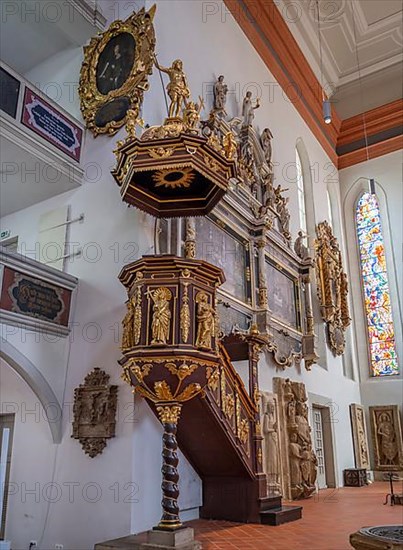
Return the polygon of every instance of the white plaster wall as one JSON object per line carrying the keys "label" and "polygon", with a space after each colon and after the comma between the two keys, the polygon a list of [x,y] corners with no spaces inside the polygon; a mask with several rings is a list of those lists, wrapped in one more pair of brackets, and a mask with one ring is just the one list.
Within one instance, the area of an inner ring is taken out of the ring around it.
{"label": "white plaster wall", "polygon": [[[42,548],[51,548],[58,542],[70,549],[83,549],[98,541],[148,529],[158,521],[160,513],[160,474],[161,428],[144,403],[139,402],[133,418],[126,422],[124,418],[130,413],[131,392],[119,379],[118,327],[124,314],[125,291],[116,278],[123,264],[153,251],[153,219],[121,203],[118,189],[110,174],[114,161],[113,151],[116,141],[125,135],[122,129],[114,138],[86,136],[83,163],[86,174],[82,187],[4,218],[1,224],[19,236],[19,249],[33,249],[37,240],[38,220],[42,213],[65,204],[71,205],[71,218],[85,213],[84,224],[71,224],[68,240],[71,252],[83,247],[84,255],[67,263],[67,271],[79,278],[71,346],[63,342],[57,344],[56,351],[46,354],[41,343],[24,343],[24,353],[34,356],[36,366],[46,375],[60,396],[63,392],[63,381],[66,374],[65,401],[72,403],[73,392],[93,365],[105,369],[119,386],[120,418],[116,438],[110,442],[103,455],[92,460],[83,455],[79,444],[71,439],[69,420],[65,420],[65,434],[56,459],[55,479],[60,481],[99,482],[104,489],[101,500],[94,504],[80,500],[73,506],[65,502],[51,505]],[[335,178],[334,186],[338,187],[337,173],[316,139],[267,69],[222,3],[217,2],[218,12],[210,17],[202,13],[207,3],[197,0],[189,2],[164,0],[157,2],[156,26],[158,59],[162,65],[169,65],[174,58],[182,57],[194,98],[203,93],[206,101],[206,117],[212,101],[211,84],[222,73],[230,89],[227,108],[230,115],[238,115],[244,94],[249,89],[261,97],[262,107],[256,111],[255,124],[261,130],[268,125],[274,136],[274,153],[276,184],[281,183],[290,188],[291,229],[294,237],[299,229],[295,171],[295,144],[302,138],[311,165],[313,184],[312,199],[318,222],[327,218],[326,179]],[[334,424],[339,481],[342,468],[353,465],[351,438],[345,435],[349,432],[348,403],[360,401],[358,384],[344,377],[341,359],[333,357],[327,348],[326,353],[327,370],[314,366],[312,372],[298,371],[293,367],[279,374],[270,361],[262,360],[260,366],[261,389],[272,390],[272,377],[279,375],[306,382],[308,391],[329,399],[335,405]],[[29,79],[43,84],[53,77],[60,83],[78,81],[78,53],[70,51],[30,71]],[[45,502],[15,508],[9,519],[7,537],[20,541],[14,548],[26,548],[33,537],[28,529],[20,534],[19,525],[25,513],[37,516],[36,529],[42,530]],[[150,80],[151,88],[145,97],[143,116],[148,124],[160,123],[165,115],[165,103],[159,75],[156,71]],[[182,509],[195,508],[200,504],[200,480],[184,459],[181,463]],[[132,482],[137,484],[136,502],[124,502],[128,494],[121,487]],[[49,433],[38,433],[44,455],[51,456],[55,448],[43,440]],[[51,467],[43,461],[44,471],[40,475],[32,472],[31,482],[38,478],[51,480]],[[108,488],[116,482],[122,491],[118,503],[113,502],[113,491]],[[68,106],[64,95],[60,103],[71,113],[79,113],[78,103]],[[23,441],[17,433],[16,445],[22,446]],[[126,15],[122,7],[118,15],[123,19]],[[16,469],[16,479],[24,474]],[[36,429],[31,431],[31,437],[36,438]],[[104,14],[109,13],[105,1]],[[16,400],[26,398],[21,393]]]}
{"label": "white plaster wall", "polygon": [[403,194],[402,177],[402,152],[398,151],[345,169],[340,172],[340,186],[342,195],[344,219],[349,253],[350,283],[352,288],[354,324],[357,334],[362,400],[364,405],[401,404],[403,395],[403,376],[377,378],[371,377],[368,353],[368,344],[362,296],[358,249],[356,238],[354,216],[356,202],[363,191],[368,191],[368,178],[374,178],[376,182],[376,191],[380,207],[385,245],[392,309],[395,327],[397,348],[401,373],[403,369],[402,304],[402,278],[403,274],[402,251],[403,220],[402,215]]}

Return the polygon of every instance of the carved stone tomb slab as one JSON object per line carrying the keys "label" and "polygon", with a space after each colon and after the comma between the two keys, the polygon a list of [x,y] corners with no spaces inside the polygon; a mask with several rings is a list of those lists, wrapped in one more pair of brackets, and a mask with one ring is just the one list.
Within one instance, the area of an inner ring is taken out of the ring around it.
{"label": "carved stone tomb slab", "polygon": [[366,429],[364,408],[358,404],[350,404],[350,415],[352,431],[354,451],[355,461],[355,467],[369,469],[370,467],[367,433]]}
{"label": "carved stone tomb slab", "polygon": [[403,448],[401,424],[399,409],[398,405],[387,405],[385,406],[375,406],[369,407],[371,423],[374,455],[374,469],[381,471],[398,471],[403,470]]}
{"label": "carved stone tomb slab", "polygon": [[288,499],[300,499],[307,498],[314,493],[317,474],[317,459],[313,447],[311,435],[311,427],[309,426],[306,388],[303,383],[289,380],[291,379],[273,378],[273,388],[278,397],[280,426],[282,426],[281,433],[281,448],[283,496]]}
{"label": "carved stone tomb slab", "polygon": [[269,392],[261,392],[262,403],[261,410],[261,420],[262,434],[264,438],[263,447],[263,470],[267,477],[268,496],[277,496],[282,494],[281,479],[282,481],[282,466],[280,440],[280,428],[278,404],[278,396]]}

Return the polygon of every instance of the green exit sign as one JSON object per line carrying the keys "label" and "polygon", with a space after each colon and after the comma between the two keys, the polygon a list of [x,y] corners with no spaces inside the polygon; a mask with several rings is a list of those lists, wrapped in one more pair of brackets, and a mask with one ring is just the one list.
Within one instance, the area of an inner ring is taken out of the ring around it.
{"label": "green exit sign", "polygon": [[9,230],[4,230],[0,232],[0,240],[2,240],[6,239],[10,237],[11,231]]}

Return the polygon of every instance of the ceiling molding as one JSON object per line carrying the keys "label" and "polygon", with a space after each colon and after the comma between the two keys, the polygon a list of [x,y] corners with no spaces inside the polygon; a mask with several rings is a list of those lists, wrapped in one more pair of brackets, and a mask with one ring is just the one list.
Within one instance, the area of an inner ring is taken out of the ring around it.
{"label": "ceiling molding", "polygon": [[[326,152],[334,164],[341,169],[397,150],[402,147],[403,101],[398,100],[341,121],[333,106],[332,109],[332,124],[326,125],[323,120],[322,109],[322,89],[320,83],[279,10],[273,0],[224,0],[227,7],[258,53]],[[364,114],[369,145],[366,149],[363,126]],[[295,87],[300,90],[299,96],[295,99]]]}
{"label": "ceiling molding", "polygon": [[[226,5],[268,68],[312,131],[332,161],[337,164],[336,144],[341,122],[334,108],[332,108],[332,123],[328,125],[324,123],[322,111],[322,89],[320,84],[273,0],[224,0]],[[295,97],[295,86],[299,89],[300,93]]]}
{"label": "ceiling molding", "polygon": [[368,161],[395,151],[401,150],[403,147],[403,136],[401,135],[389,139],[385,141],[377,143],[368,147],[368,153],[365,147],[339,157],[337,168],[340,170],[364,162]]}

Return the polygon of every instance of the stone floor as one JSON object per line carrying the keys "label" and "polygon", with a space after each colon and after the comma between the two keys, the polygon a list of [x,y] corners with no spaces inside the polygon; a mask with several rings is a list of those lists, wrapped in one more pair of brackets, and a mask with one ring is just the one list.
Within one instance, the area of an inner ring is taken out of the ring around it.
{"label": "stone floor", "polygon": [[[403,506],[383,506],[385,494],[389,491],[389,483],[376,482],[369,486],[358,488],[348,488],[321,490],[318,495],[300,503],[303,505],[303,518],[295,522],[275,527],[252,524],[239,524],[221,521],[196,520],[188,523],[195,529],[197,539],[203,543],[203,550],[352,550],[349,544],[349,535],[362,527],[372,525],[403,524]],[[396,482],[395,491],[400,493],[403,489]]]}

